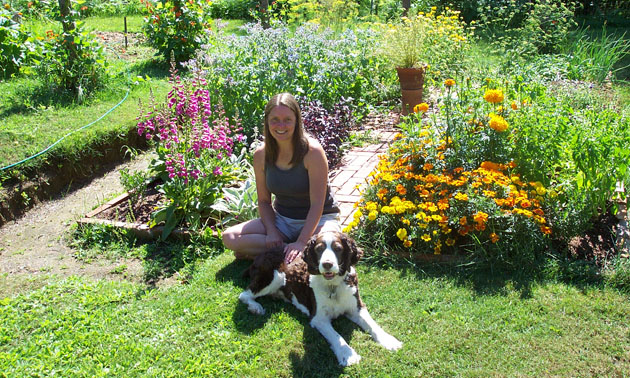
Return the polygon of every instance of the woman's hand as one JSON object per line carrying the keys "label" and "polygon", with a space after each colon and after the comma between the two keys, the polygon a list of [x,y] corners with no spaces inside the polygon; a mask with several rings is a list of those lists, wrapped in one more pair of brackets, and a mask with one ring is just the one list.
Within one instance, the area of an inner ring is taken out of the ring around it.
{"label": "woman's hand", "polygon": [[271,232],[267,234],[266,239],[266,247],[269,249],[278,249],[282,248],[283,244],[283,240],[281,236],[278,232]]}
{"label": "woman's hand", "polygon": [[286,264],[290,264],[304,249],[306,246],[306,244],[300,241],[296,241],[285,246],[284,251],[285,255],[285,259],[284,260]]}

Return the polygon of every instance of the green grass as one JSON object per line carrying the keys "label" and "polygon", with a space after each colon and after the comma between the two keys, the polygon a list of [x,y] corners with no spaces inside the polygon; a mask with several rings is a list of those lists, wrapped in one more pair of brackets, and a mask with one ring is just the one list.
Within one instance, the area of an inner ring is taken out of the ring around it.
{"label": "green grass", "polygon": [[[0,101],[0,165],[4,166],[19,161],[44,149],[68,133],[94,121],[111,109],[125,97],[127,82],[119,82],[101,91],[85,105],[55,103],[54,94],[39,86],[37,81],[29,78],[20,78],[0,84],[0,90],[3,94]],[[77,155],[106,136],[111,134],[128,133],[135,125],[135,118],[138,113],[138,99],[147,100],[151,89],[159,99],[168,92],[168,84],[165,77],[166,71],[158,72],[158,78],[139,85],[131,86],[128,98],[117,108],[100,121],[85,129],[70,136],[50,151],[50,155]],[[155,75],[153,71],[142,69],[132,73],[132,79],[137,74],[144,76],[149,72]],[[31,162],[36,165],[42,162]]]}
{"label": "green grass", "polygon": [[[124,32],[124,16],[99,16],[97,17],[89,17],[84,20],[86,30],[91,31]],[[142,33],[143,16],[139,15],[133,15],[131,16],[127,16],[127,31],[130,33]]]}
{"label": "green grass", "polygon": [[8,377],[60,375],[65,377],[84,376],[252,376],[261,377],[317,376],[390,377],[434,376],[622,376],[630,370],[630,337],[628,297],[612,289],[559,283],[515,280],[508,276],[483,274],[464,276],[428,268],[396,270],[359,266],[362,297],[378,323],[404,343],[403,350],[390,353],[379,346],[347,319],[336,320],[333,325],[363,358],[359,365],[343,369],[339,367],[326,341],[308,325],[307,318],[291,305],[266,298],[259,300],[268,311],[266,316],[252,316],[236,298],[247,283],[239,276],[248,263],[234,261],[230,254],[226,253],[204,263],[189,284],[147,292],[140,286],[122,282],[93,281],[83,278],[72,278],[51,283],[40,289],[0,300],[0,371]]}

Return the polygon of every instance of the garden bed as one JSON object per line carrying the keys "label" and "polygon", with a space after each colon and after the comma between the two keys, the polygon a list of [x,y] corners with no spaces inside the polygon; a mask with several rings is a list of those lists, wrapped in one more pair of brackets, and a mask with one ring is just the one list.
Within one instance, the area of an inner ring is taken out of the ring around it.
{"label": "garden bed", "polygon": [[[154,227],[149,227],[152,213],[159,204],[165,200],[164,195],[158,192],[156,188],[160,180],[151,183],[143,194],[133,204],[129,193],[122,194],[86,214],[83,218],[79,219],[77,223],[80,225],[88,225],[93,224],[108,225],[123,230],[127,230],[131,232],[140,240],[155,240],[161,237],[164,228],[161,224]],[[173,230],[170,235],[178,239],[187,240],[193,236],[194,232],[184,225]],[[214,231],[213,235],[217,236],[219,234]],[[210,222],[212,226],[215,223]]]}

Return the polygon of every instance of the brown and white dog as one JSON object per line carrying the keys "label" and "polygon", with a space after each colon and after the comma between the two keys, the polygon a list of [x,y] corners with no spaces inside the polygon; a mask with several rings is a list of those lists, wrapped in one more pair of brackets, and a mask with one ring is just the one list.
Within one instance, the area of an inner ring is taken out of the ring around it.
{"label": "brown and white dog", "polygon": [[284,262],[284,254],[280,251],[271,251],[257,257],[248,272],[251,279],[248,289],[240,294],[239,299],[248,306],[249,311],[255,314],[264,314],[265,310],[254,298],[269,295],[281,298],[292,303],[301,311],[310,317],[310,325],[319,331],[329,343],[340,365],[347,366],[359,362],[361,358],[332,327],[331,320],[343,314],[370,334],[374,340],[389,350],[396,350],[402,347],[402,343],[386,332],[373,320],[359,295],[357,274],[354,267],[363,253],[347,235],[337,232],[323,232],[310,239],[303,253],[303,257],[298,257],[287,266]]}

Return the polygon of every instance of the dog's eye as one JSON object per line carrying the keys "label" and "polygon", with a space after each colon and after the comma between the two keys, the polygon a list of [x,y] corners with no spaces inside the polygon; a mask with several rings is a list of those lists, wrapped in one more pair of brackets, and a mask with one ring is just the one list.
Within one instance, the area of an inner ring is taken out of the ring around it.
{"label": "dog's eye", "polygon": [[326,248],[325,244],[321,243],[320,243],[316,245],[314,249],[317,253],[321,254]]}
{"label": "dog's eye", "polygon": [[342,244],[339,242],[335,242],[332,244],[332,248],[335,252],[339,252],[343,250],[344,249]]}

